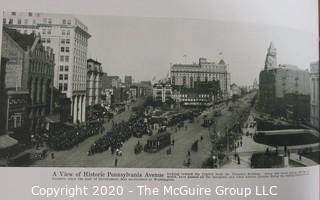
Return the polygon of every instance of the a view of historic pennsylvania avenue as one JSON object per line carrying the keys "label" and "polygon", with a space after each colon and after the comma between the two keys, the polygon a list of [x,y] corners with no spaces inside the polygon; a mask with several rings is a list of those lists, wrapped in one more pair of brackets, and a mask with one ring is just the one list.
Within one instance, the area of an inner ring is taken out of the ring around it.
{"label": "a view of historic pennsylvania avenue", "polygon": [[1,41],[0,108],[0,166],[67,167],[198,168],[264,168],[309,166],[319,164],[319,82],[318,39],[313,34],[291,29],[256,24],[185,19],[134,17],[94,16],[7,11],[3,13]]}

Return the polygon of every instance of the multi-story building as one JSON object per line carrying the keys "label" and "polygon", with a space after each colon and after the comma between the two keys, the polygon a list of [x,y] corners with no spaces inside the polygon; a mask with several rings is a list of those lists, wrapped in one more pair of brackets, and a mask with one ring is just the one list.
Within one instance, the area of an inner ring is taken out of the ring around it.
{"label": "multi-story building", "polygon": [[310,69],[311,91],[310,95],[311,103],[310,101],[311,106],[310,115],[310,121],[312,126],[319,130],[319,61],[318,61],[310,64]]}
{"label": "multi-story building", "polygon": [[[7,125],[7,112],[8,96],[7,92],[5,78],[6,80],[6,65],[8,61],[8,59],[1,56],[0,75],[0,136],[8,134],[7,133],[8,128]],[[7,144],[3,143],[4,147],[0,145],[0,150],[6,147],[5,145]]]}
{"label": "multi-story building", "polygon": [[132,85],[137,87],[137,97],[141,97],[152,96],[153,92],[153,89],[151,81],[142,81],[138,83],[135,83]]}
{"label": "multi-story building", "polygon": [[92,59],[88,59],[87,64],[87,106],[91,106],[96,104],[100,104],[101,102],[101,92],[102,88],[101,83],[101,78],[103,74],[101,63],[97,61]]}
{"label": "multi-story building", "polygon": [[120,88],[121,86],[121,78],[120,80],[119,76],[104,76],[102,82],[103,86],[101,87],[109,89],[112,88]]}
{"label": "multi-story building", "polygon": [[7,89],[5,84],[6,70],[6,64],[8,61],[8,59],[1,56],[0,75],[0,162],[6,162],[4,163],[5,165],[9,157],[10,153],[14,152],[14,150],[18,143],[18,141],[8,135],[8,117],[7,115],[8,111],[8,98]]}
{"label": "multi-story building", "polygon": [[25,131],[30,128],[29,125],[28,115],[29,113],[30,98],[29,91],[21,91],[9,90],[8,93],[8,98],[7,119],[7,123],[8,133],[18,140],[20,143],[27,144],[30,142],[30,135],[28,131]]}
{"label": "multi-story building", "polygon": [[136,86],[130,86],[129,91],[129,99],[134,100],[138,99],[137,98],[138,91],[138,87]]}
{"label": "multi-story building", "polygon": [[175,86],[173,90],[171,98],[176,102],[179,103],[184,106],[209,106],[213,105],[213,103],[219,100],[218,96],[219,97],[221,93],[219,83],[219,81],[211,81],[205,82],[205,81],[195,82],[194,88],[188,88],[184,87],[182,88]]}
{"label": "multi-story building", "polygon": [[172,88],[171,84],[167,83],[155,83],[153,87],[153,100],[155,101],[159,101],[163,103],[165,103],[170,97],[171,99],[172,92]]}
{"label": "multi-story building", "polygon": [[54,72],[54,55],[52,49],[46,48],[42,45],[41,38],[32,33],[30,34],[20,34],[17,30],[4,27],[2,36],[2,56],[3,56],[9,59],[6,72],[8,76],[6,79],[6,85],[9,90],[24,91],[29,92],[30,98],[30,105],[28,109],[29,110],[30,130],[33,134],[38,133],[45,129],[45,116],[49,114],[52,109],[52,87]]}
{"label": "multi-story building", "polygon": [[132,85],[133,81],[133,80],[132,76],[125,76],[124,79],[124,83],[126,87],[130,87]]}
{"label": "multi-story building", "polygon": [[[309,103],[310,87],[309,72],[306,70],[300,70],[297,66],[289,65],[280,65],[277,67],[274,66],[276,55],[275,49],[272,44],[268,51],[268,52],[264,70],[260,71],[259,82],[259,103],[262,110],[269,113],[277,116],[282,115],[287,116],[288,112],[297,112],[294,114],[290,114],[301,118],[301,117],[305,120],[309,118]],[[307,108],[301,108],[302,105]],[[294,100],[300,100],[298,102]]]}
{"label": "multi-story building", "polygon": [[176,64],[172,65],[170,70],[171,80],[171,85],[188,88],[194,88],[196,82],[202,82],[215,81],[215,80],[219,81],[220,87],[222,94],[222,98],[226,99],[229,95],[230,81],[230,74],[227,70],[227,65],[224,60],[220,60],[219,63],[212,62],[208,62],[206,58],[200,58],[198,64]]}
{"label": "multi-story building", "polygon": [[40,34],[45,48],[52,48],[55,55],[55,64],[53,85],[63,93],[65,93],[72,101],[71,115],[73,116],[73,122],[81,121],[80,122],[85,121],[86,93],[87,58],[88,39],[90,38],[87,27],[79,20],[71,15],[55,14],[32,12],[4,12],[3,24],[7,27],[13,28],[23,33],[33,33]]}

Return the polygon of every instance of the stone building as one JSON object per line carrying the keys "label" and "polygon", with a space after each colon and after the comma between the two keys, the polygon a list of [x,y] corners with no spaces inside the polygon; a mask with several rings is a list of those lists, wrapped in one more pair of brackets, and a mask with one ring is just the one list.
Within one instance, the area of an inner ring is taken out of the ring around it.
{"label": "stone building", "polygon": [[38,133],[45,129],[45,116],[50,113],[52,102],[52,94],[54,71],[54,55],[52,49],[43,47],[39,34],[37,37],[34,33],[28,34],[21,34],[16,30],[3,27],[2,42],[2,56],[8,58],[7,69],[6,85],[9,90],[24,91],[28,91],[30,96],[30,105],[28,109],[29,113],[30,129],[32,133]]}
{"label": "stone building", "polygon": [[153,99],[154,101],[158,101],[164,103],[170,98],[171,98],[172,92],[172,88],[171,84],[167,83],[155,83],[153,87]]}
{"label": "stone building", "polygon": [[101,102],[101,93],[102,87],[101,82],[101,78],[103,74],[101,63],[97,61],[92,59],[88,59],[87,64],[87,106],[92,106],[96,104],[100,104]]}
{"label": "stone building", "polygon": [[171,82],[173,86],[185,87],[186,88],[194,88],[196,82],[219,81],[220,88],[222,93],[222,98],[226,100],[229,96],[230,82],[230,74],[227,70],[227,64],[222,60],[218,61],[220,63],[210,62],[205,58],[200,58],[198,64],[194,63],[195,64],[176,64],[172,65],[170,70]]}
{"label": "stone building", "polygon": [[58,88],[61,92],[66,94],[71,100],[72,104],[70,113],[73,117],[73,121],[74,123],[78,121],[82,122],[85,121],[86,115],[86,85],[88,40],[91,36],[88,32],[88,28],[78,19],[71,15],[42,13],[38,12],[4,12],[3,24],[7,27],[15,29],[21,33],[29,34],[32,33],[40,34],[43,45],[47,48],[53,49],[55,56],[54,78],[53,83],[54,87]]}
{"label": "stone building", "polygon": [[[310,86],[309,73],[307,70],[300,70],[297,66],[289,65],[280,65],[276,67],[274,66],[276,55],[275,49],[272,44],[268,50],[267,57],[264,70],[261,71],[259,77],[259,104],[261,109],[266,112],[274,115],[279,116],[288,117],[288,114],[295,111],[299,113],[289,115],[293,116],[299,116],[306,120],[309,118],[309,109],[301,109],[301,105],[309,107]],[[297,108],[298,104],[294,103],[294,99],[301,101],[300,108]],[[274,56],[272,56],[270,60],[270,55]]]}
{"label": "stone building", "polygon": [[311,125],[315,128],[319,130],[319,61],[318,61],[310,64],[310,72],[311,90],[310,97],[311,101],[310,118]]}

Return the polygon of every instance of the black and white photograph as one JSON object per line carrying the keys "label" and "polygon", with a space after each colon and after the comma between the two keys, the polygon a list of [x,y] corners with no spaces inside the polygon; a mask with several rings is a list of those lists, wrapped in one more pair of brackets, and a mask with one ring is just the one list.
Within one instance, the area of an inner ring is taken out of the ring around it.
{"label": "black and white photograph", "polygon": [[29,10],[23,11],[6,10],[2,14],[0,94],[0,167],[92,167],[121,168],[199,168],[226,169],[249,168],[284,168],[314,166],[320,164],[319,121],[319,67],[318,34],[288,27],[269,24],[222,20],[168,17],[93,15],[66,13],[48,13]]}

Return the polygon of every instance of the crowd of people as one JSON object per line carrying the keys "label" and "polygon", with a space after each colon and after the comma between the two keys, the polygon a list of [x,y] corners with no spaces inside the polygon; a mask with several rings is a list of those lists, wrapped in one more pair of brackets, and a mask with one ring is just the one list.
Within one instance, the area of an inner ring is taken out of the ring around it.
{"label": "crowd of people", "polygon": [[104,131],[103,122],[95,122],[93,123],[88,123],[87,126],[78,127],[76,128],[68,126],[62,126],[49,135],[47,143],[50,148],[54,150],[64,150],[69,149],[77,145],[84,140],[89,137],[103,132]]}
{"label": "crowd of people", "polygon": [[96,153],[100,153],[106,151],[110,149],[112,154],[113,154],[122,147],[123,143],[127,141],[130,137],[134,136],[135,137],[141,137],[146,134],[150,134],[151,130],[149,129],[147,124],[142,117],[138,118],[131,118],[128,122],[112,123],[112,127],[111,131],[107,132],[104,136],[100,138],[96,141],[94,143],[90,148],[88,152],[88,155],[92,155]]}

